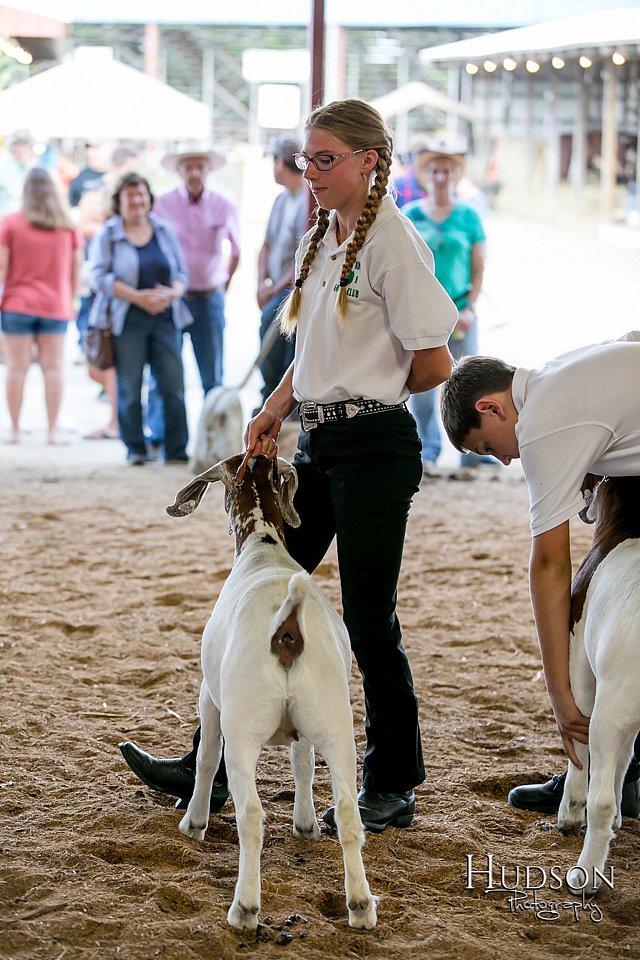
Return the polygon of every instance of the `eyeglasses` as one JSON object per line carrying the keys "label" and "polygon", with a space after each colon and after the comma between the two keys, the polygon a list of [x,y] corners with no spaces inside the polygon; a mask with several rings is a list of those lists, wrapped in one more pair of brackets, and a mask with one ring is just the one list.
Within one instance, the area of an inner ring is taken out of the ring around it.
{"label": "eyeglasses", "polygon": [[338,160],[365,152],[364,148],[350,152],[336,155],[332,155],[325,153],[319,153],[312,157],[309,157],[303,153],[298,153],[294,154],[294,161],[299,170],[305,171],[308,167],[309,163],[312,163],[318,171],[323,172],[330,171]]}

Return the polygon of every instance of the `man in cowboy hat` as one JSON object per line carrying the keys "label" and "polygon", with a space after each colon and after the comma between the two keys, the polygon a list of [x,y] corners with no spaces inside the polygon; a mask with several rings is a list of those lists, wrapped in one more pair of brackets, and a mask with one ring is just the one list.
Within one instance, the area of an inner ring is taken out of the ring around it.
{"label": "man in cowboy hat", "polygon": [[[183,298],[195,321],[186,330],[190,336],[204,392],[222,384],[225,291],[238,265],[240,253],[240,231],[237,205],[229,198],[205,185],[209,173],[221,168],[226,162],[224,155],[208,145],[195,141],[185,141],[172,153],[167,154],[162,161],[163,166],[180,177],[182,184],[157,198],[154,208],[155,214],[173,224],[187,267],[190,285]],[[152,443],[162,444],[162,428],[161,400],[152,387],[149,400],[149,422],[152,434]],[[225,240],[229,242],[231,253],[227,257]]]}
{"label": "man in cowboy hat", "polygon": [[[460,198],[460,182],[464,172],[465,147],[457,140],[431,139],[416,147],[415,171],[418,182],[424,187],[426,196],[401,208],[434,255],[435,275],[459,310],[458,321],[449,341],[449,348],[454,358],[477,353],[477,333],[476,302],[481,291],[484,271],[486,239],[484,228],[478,212]],[[425,474],[429,476],[442,449],[435,391],[426,391],[411,396],[411,408],[417,422]],[[460,459],[465,471],[454,475],[461,479],[473,479],[475,475],[466,471],[492,461],[472,455]]]}

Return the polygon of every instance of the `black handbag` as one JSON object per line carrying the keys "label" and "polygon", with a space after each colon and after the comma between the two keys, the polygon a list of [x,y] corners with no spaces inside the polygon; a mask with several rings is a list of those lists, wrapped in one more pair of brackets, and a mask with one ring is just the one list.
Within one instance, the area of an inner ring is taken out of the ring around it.
{"label": "black handbag", "polygon": [[111,321],[108,309],[106,318],[107,326],[101,327],[89,327],[85,330],[83,344],[84,351],[88,364],[100,370],[107,370],[115,367],[115,346],[111,326]]}

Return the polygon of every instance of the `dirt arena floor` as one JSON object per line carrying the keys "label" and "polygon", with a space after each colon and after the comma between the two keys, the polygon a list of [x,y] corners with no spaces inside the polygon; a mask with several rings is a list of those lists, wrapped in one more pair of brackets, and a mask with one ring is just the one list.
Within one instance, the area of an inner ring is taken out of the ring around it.
{"label": "dirt arena floor", "polygon": [[[502,866],[507,884],[528,866],[564,873],[578,858],[582,838],[565,838],[548,819],[511,808],[504,802],[511,786],[559,772],[564,764],[542,680],[527,591],[528,530],[526,489],[517,471],[467,484],[439,478],[424,482],[412,510],[398,605],[419,695],[427,774],[412,827],[368,836],[363,857],[372,889],[379,897],[379,922],[375,932],[352,931],[346,921],[340,846],[330,833],[310,843],[292,837],[292,781],[284,748],[264,749],[259,768],[259,789],[266,815],[262,892],[262,938],[232,930],[225,921],[237,873],[238,845],[232,802],[212,821],[204,843],[183,837],[170,799],[143,788],[119,756],[118,741],[132,738],[150,751],[175,756],[187,746],[197,721],[200,633],[233,557],[219,489],[214,486],[196,516],[177,522],[163,512],[190,474],[183,467],[46,467],[32,460],[3,473],[2,484],[0,675],[0,845],[0,957],[15,960],[134,960],[297,956],[302,960],[428,958],[550,960],[557,957],[638,958],[640,823],[626,820],[611,851],[615,887],[585,905],[548,884],[516,902],[507,890],[485,892],[488,857],[493,856],[493,886],[499,886]],[[336,560],[330,553],[315,576],[329,597],[339,606]],[[317,759],[316,806],[319,816],[331,800],[327,768]],[[351,683],[357,741],[362,752],[363,703],[356,673]],[[589,531],[576,521],[575,548],[578,559],[589,545]],[[468,857],[477,873],[468,879]]]}
{"label": "dirt arena floor", "polygon": [[[131,738],[150,751],[177,756],[187,747],[197,720],[200,634],[233,558],[219,490],[212,489],[196,515],[172,521],[163,510],[191,475],[179,467],[125,468],[120,443],[83,443],[78,435],[104,424],[107,414],[70,350],[62,425],[77,430],[68,448],[44,447],[41,380],[35,371],[27,384],[26,437],[19,449],[0,445],[0,880],[0,958],[6,960],[233,960],[246,956],[266,960],[286,954],[305,960],[441,960],[552,960],[563,957],[597,960],[640,957],[640,822],[625,820],[611,851],[615,887],[585,906],[549,884],[517,901],[506,891],[485,892],[487,876],[467,876],[468,857],[479,872],[493,856],[493,883],[525,883],[528,866],[532,885],[554,866],[561,875],[578,860],[582,839],[562,837],[550,820],[506,805],[508,789],[562,771],[564,762],[540,671],[526,579],[529,544],[526,490],[516,469],[503,470],[498,481],[457,482],[439,479],[424,483],[412,509],[398,607],[420,699],[427,779],[418,792],[417,815],[410,829],[367,836],[364,857],[371,887],[379,897],[377,929],[369,934],[348,928],[339,845],[328,833],[315,843],[294,840],[291,832],[292,783],[285,749],[264,750],[259,769],[259,788],[266,814],[261,916],[264,940],[230,930],[225,921],[237,873],[238,846],[232,803],[213,819],[203,844],[182,836],[171,800],[144,788],[124,764],[116,744]],[[637,237],[570,225],[558,215],[552,224],[498,214],[489,222],[489,259],[482,305],[481,349],[531,367],[571,347],[620,335],[638,323],[628,306],[640,298]],[[254,299],[256,247],[247,249],[231,291],[225,355],[226,384],[240,383],[257,348],[258,315]],[[329,597],[339,606],[336,561],[330,553],[315,576]],[[319,816],[331,801],[327,770],[318,758],[315,805]],[[363,704],[356,674],[351,685],[357,740],[362,752]],[[195,424],[202,398],[193,365],[187,382],[191,422]],[[589,546],[590,531],[575,521],[575,561]],[[247,412],[256,401],[256,377],[244,401]],[[4,399],[0,400],[0,433],[8,426]],[[261,243],[263,222],[253,232]]]}

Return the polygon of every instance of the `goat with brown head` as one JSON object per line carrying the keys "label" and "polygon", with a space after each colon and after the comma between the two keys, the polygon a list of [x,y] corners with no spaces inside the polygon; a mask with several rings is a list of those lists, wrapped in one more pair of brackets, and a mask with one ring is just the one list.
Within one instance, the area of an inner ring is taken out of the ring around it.
{"label": "goat with brown head", "polygon": [[229,518],[230,531],[235,537],[236,554],[240,553],[248,536],[256,530],[274,535],[285,544],[284,523],[297,528],[300,524],[300,519],[293,505],[293,500],[297,487],[297,473],[291,464],[280,458],[271,460],[261,455],[250,461],[240,483],[235,478],[244,459],[240,454],[218,463],[196,477],[176,494],[175,502],[165,509],[171,517],[184,517],[195,511],[211,483],[221,480],[225,487],[225,509]]}
{"label": "goat with brown head", "polygon": [[256,930],[261,899],[259,864],[263,838],[263,812],[255,782],[256,763],[264,744],[290,744],[294,782],[293,829],[296,838],[317,839],[321,836],[313,801],[314,750],[319,749],[329,769],[334,790],[336,824],[343,851],[346,903],[351,927],[374,929],[377,920],[376,903],[367,882],[361,853],[364,837],[357,797],[355,744],[348,682],[351,660],[349,637],[342,619],[286,547],[285,525],[301,525],[292,501],[297,487],[297,471],[285,460],[232,456],[200,474],[179,491],[167,512],[177,518],[194,512],[211,483],[220,480],[225,486],[225,506],[235,543],[235,556],[231,571],[220,589],[203,634],[201,655],[203,672],[200,700],[202,734],[198,750],[194,791],[179,827],[187,836],[202,840],[208,825],[213,777],[219,766],[223,740],[228,779],[235,806],[240,847],[239,874],[227,921],[234,927]]}

